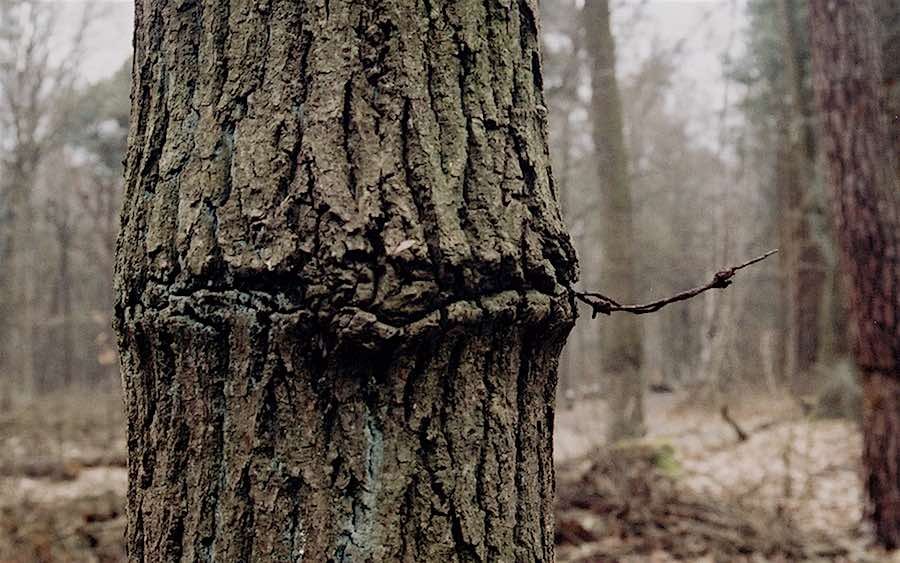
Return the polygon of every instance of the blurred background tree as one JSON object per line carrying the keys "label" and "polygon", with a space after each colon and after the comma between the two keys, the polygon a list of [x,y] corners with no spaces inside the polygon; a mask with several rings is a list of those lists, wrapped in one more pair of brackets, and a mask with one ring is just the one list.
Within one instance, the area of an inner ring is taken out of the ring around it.
{"label": "blurred background tree", "polygon": [[[605,0],[587,0],[584,9],[585,31],[590,60],[592,132],[594,158],[597,169],[600,207],[601,212],[589,217],[593,239],[600,243],[600,275],[590,281],[592,287],[601,287],[622,302],[631,303],[635,301],[635,228],[628,156],[625,146],[622,103],[616,73],[615,41],[613,37],[609,2]],[[602,368],[608,379],[607,401],[610,406],[608,437],[610,441],[641,437],[644,433],[644,399],[645,377],[642,365],[642,328],[637,317],[624,315],[609,319],[598,325],[603,329],[600,333]]]}

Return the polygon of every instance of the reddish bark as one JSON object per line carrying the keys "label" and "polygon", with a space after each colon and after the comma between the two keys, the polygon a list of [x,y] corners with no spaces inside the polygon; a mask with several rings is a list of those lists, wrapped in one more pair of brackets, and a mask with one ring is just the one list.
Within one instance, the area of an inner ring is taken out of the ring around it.
{"label": "reddish bark", "polygon": [[900,497],[900,475],[897,470],[900,446],[900,309],[900,228],[896,178],[883,103],[881,49],[878,39],[876,18],[871,1],[837,2],[826,0],[813,0],[810,4],[810,15],[815,91],[822,118],[824,148],[833,195],[833,207],[854,330],[854,350],[864,387],[864,473],[866,488],[871,502],[870,513],[879,542],[890,548],[900,545],[900,519],[897,514]]}

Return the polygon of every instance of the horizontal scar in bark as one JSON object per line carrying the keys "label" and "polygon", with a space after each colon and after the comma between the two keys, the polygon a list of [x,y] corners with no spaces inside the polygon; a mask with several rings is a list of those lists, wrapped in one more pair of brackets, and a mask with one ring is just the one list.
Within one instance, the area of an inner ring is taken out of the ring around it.
{"label": "horizontal scar in bark", "polygon": [[[432,308],[407,317],[400,322],[384,320],[374,313],[355,306],[345,306],[331,316],[319,317],[326,326],[335,349],[376,351],[392,343],[417,341],[488,322],[510,325],[514,322],[523,325],[549,324],[566,319],[567,302],[565,295],[551,295],[533,290],[508,290],[437,304]],[[190,320],[199,324],[214,326],[216,317],[223,311],[236,308],[253,310],[262,315],[280,317],[302,315],[304,320],[297,320],[298,325],[312,325],[314,315],[297,304],[289,305],[283,295],[270,295],[257,291],[224,290],[214,291],[204,289],[186,293],[161,297],[154,306],[138,305],[128,318],[136,322],[145,317],[159,318],[163,317]]]}
{"label": "horizontal scar in bark", "polygon": [[534,290],[522,291],[509,290],[482,296],[477,296],[470,299],[454,301],[419,315],[402,324],[392,324],[381,320],[373,313],[354,307],[344,307],[334,318],[331,326],[338,348],[357,348],[374,351],[391,342],[414,342],[488,322],[495,322],[503,324],[536,325],[543,323],[553,324],[556,320],[562,321],[567,318],[565,298],[554,296]]}

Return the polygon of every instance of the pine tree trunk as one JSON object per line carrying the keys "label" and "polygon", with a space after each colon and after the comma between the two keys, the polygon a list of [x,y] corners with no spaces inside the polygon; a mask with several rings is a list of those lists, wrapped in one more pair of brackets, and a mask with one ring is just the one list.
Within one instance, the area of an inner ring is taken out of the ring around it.
{"label": "pine tree trunk", "polygon": [[889,131],[891,144],[895,158],[894,164],[896,173],[900,178],[900,116],[900,71],[900,0],[875,0],[876,16],[880,24],[881,32],[882,61],[884,66],[882,80],[885,98],[885,110],[890,124]]}
{"label": "pine tree trunk", "polygon": [[[587,0],[584,8],[587,25],[587,42],[592,61],[592,102],[593,138],[601,188],[603,192],[603,216],[597,222],[603,228],[598,237],[602,247],[602,275],[598,278],[603,291],[623,302],[634,302],[634,235],[631,190],[628,174],[621,103],[615,71],[615,49],[608,0]],[[636,317],[626,315],[606,320],[603,325],[602,354],[603,373],[609,378],[608,402],[611,415],[608,437],[610,441],[641,436],[644,432],[644,381],[641,366],[641,327]]]}
{"label": "pine tree trunk", "polygon": [[864,370],[862,374],[863,404],[863,423],[864,439],[863,444],[864,486],[870,501],[869,516],[873,521],[879,542],[891,550],[900,546],[900,437],[900,381],[897,371]]}
{"label": "pine tree trunk", "polygon": [[553,561],[552,436],[557,360],[575,313],[566,287],[575,277],[575,256],[563,227],[548,163],[535,0],[472,1],[172,2],[149,0],[137,3],[133,100],[122,227],[117,249],[116,312],[128,424],[129,477],[127,546],[131,561]]}
{"label": "pine tree trunk", "polygon": [[821,111],[825,154],[833,193],[833,205],[855,334],[854,351],[862,379],[864,394],[864,475],[877,537],[882,544],[892,548],[900,545],[900,383],[900,206],[886,121],[882,109],[881,56],[877,33],[877,24],[871,1],[837,2],[830,0],[814,0],[809,4],[816,97]]}

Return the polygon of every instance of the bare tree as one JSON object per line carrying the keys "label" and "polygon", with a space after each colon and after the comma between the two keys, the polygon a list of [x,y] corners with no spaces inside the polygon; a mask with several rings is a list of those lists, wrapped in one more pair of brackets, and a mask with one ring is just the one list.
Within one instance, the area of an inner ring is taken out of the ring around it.
{"label": "bare tree", "polygon": [[2,178],[0,182],[0,264],[0,333],[3,337],[0,362],[8,371],[19,374],[19,387],[30,388],[36,384],[35,362],[36,292],[36,214],[34,196],[41,163],[59,144],[67,115],[63,104],[72,91],[81,50],[82,34],[91,16],[87,9],[70,43],[56,41],[58,30],[55,9],[52,5],[20,0],[1,0],[0,5],[0,131],[4,135],[0,147]]}

